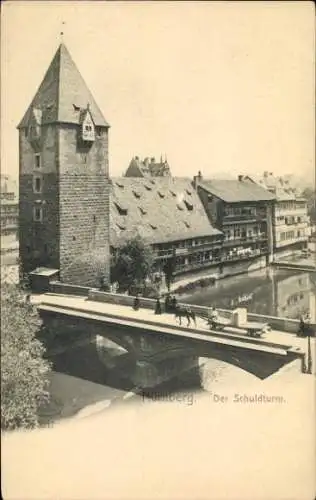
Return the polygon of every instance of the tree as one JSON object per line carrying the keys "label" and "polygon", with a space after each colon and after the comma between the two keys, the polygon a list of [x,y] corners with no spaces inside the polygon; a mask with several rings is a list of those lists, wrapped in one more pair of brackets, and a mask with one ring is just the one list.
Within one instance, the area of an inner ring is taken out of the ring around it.
{"label": "tree", "polygon": [[36,309],[28,300],[29,296],[25,294],[19,286],[2,282],[1,349],[1,424],[3,431],[20,427],[31,428],[38,426],[38,410],[41,404],[48,401],[48,375],[50,367],[49,362],[43,359],[44,347],[36,337],[40,328],[41,322]]}
{"label": "tree", "polygon": [[129,289],[133,284],[137,286],[145,284],[146,278],[150,277],[153,269],[154,259],[154,255],[150,246],[146,245],[141,238],[138,236],[129,240],[119,247],[116,250],[111,259],[111,282],[118,282],[121,288]]}
{"label": "tree", "polygon": [[174,277],[175,268],[176,268],[175,256],[173,256],[167,260],[164,266],[163,270],[165,275],[165,279],[168,291],[170,291],[170,287]]}

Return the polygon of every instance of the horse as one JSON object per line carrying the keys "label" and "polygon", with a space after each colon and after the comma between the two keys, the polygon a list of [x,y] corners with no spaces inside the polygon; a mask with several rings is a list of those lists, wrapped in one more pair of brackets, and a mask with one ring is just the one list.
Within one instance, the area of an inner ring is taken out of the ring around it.
{"label": "horse", "polygon": [[182,317],[188,318],[187,319],[188,323],[187,324],[188,327],[191,323],[191,319],[193,320],[195,327],[196,325],[196,317],[195,312],[190,309],[191,308],[186,308],[177,306],[175,309],[175,316],[176,320],[178,317],[179,321],[179,325],[181,326],[182,322]]}

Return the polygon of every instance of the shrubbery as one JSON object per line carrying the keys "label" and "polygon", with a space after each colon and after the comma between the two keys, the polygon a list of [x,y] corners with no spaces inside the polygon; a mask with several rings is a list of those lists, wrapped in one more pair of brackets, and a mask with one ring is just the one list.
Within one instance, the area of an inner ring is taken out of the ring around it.
{"label": "shrubbery", "polygon": [[38,410],[40,405],[48,399],[48,375],[50,367],[48,362],[43,358],[44,348],[36,336],[41,324],[36,308],[25,300],[26,295],[18,286],[10,284],[2,284],[1,329],[1,428],[5,430],[22,427],[31,428],[38,426]]}

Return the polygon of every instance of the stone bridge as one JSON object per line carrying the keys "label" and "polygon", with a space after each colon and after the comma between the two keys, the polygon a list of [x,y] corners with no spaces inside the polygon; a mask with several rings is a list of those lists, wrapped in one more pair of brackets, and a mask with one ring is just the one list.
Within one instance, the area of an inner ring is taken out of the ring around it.
{"label": "stone bridge", "polygon": [[267,339],[255,339],[239,334],[210,331],[202,320],[198,320],[197,328],[192,328],[178,325],[172,315],[166,314],[157,317],[153,311],[144,309],[136,311],[127,306],[96,302],[85,297],[75,297],[46,294],[38,308],[43,321],[43,333],[49,349],[57,345],[71,345],[83,339],[95,343],[98,350],[103,350],[104,356],[110,360],[114,355],[123,370],[134,365],[137,369],[134,373],[135,385],[147,387],[156,385],[198,364],[199,358],[210,358],[226,362],[263,379],[271,375],[287,364],[297,360],[302,367],[305,355],[299,348],[291,346],[290,342],[286,344],[273,343]]}

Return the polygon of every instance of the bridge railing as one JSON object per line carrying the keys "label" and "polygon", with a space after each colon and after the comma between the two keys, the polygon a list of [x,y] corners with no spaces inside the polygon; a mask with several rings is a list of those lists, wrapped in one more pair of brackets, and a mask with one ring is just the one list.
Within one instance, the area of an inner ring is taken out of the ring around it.
{"label": "bridge railing", "polygon": [[[249,321],[254,321],[262,323],[268,323],[272,329],[293,333],[297,333],[299,329],[299,320],[257,314],[248,312],[247,317]],[[107,292],[103,292],[95,289],[90,289],[88,296],[88,300],[103,302],[132,307],[133,305],[134,297],[129,295],[113,294]],[[189,307],[199,316],[206,317],[209,308],[205,306],[186,304],[181,302],[178,304]],[[140,307],[148,309],[154,310],[156,302],[154,299],[140,297]],[[229,319],[232,317],[233,310],[217,309],[220,315]],[[162,311],[164,311],[164,305],[162,300]],[[313,323],[312,327],[316,330],[316,325]]]}
{"label": "bridge railing", "polygon": [[84,296],[88,296],[91,289],[91,287],[87,287],[83,286],[75,285],[64,283],[57,281],[51,281],[49,287],[49,291],[52,293],[70,295]]}

